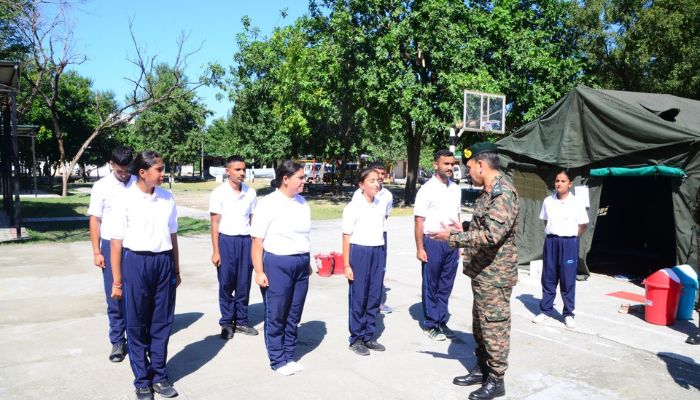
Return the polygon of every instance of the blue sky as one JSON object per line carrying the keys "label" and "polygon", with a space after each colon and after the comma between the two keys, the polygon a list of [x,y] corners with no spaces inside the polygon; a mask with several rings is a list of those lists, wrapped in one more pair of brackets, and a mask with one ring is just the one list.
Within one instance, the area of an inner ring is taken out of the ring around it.
{"label": "blue sky", "polygon": [[[186,74],[191,80],[197,79],[207,62],[218,62],[225,66],[232,65],[232,57],[236,50],[235,35],[242,31],[241,17],[248,15],[264,36],[269,36],[275,26],[287,26],[307,11],[308,0],[284,0],[232,1],[199,0],[193,1],[167,0],[95,0],[76,6],[70,14],[73,20],[75,47],[76,52],[87,56],[85,63],[72,67],[80,74],[92,79],[94,89],[114,91],[120,100],[129,92],[130,84],[123,77],[134,76],[135,69],[126,59],[135,53],[129,32],[129,20],[133,18],[133,29],[140,46],[151,56],[157,56],[157,61],[172,64],[176,55],[177,39],[182,31],[189,36],[184,49],[191,51],[202,45],[202,49],[188,59]],[[215,99],[216,90],[202,87],[197,94],[214,113],[214,117],[224,117],[232,105],[226,100],[220,102]],[[288,15],[284,20],[280,16],[280,10],[287,8]]]}

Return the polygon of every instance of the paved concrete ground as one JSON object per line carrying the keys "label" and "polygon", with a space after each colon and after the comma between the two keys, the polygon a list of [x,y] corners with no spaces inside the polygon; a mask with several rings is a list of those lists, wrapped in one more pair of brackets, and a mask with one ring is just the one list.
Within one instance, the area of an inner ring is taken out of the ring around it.
{"label": "paved concrete ground", "polygon": [[[450,304],[452,328],[460,332],[453,341],[433,342],[423,335],[417,324],[421,319],[419,262],[415,261],[411,217],[392,218],[389,234],[388,303],[395,311],[380,320],[381,341],[389,350],[361,358],[347,350],[347,282],[340,276],[325,278],[313,275],[299,334],[297,353],[306,371],[290,377],[281,377],[269,369],[262,336],[252,337],[237,334],[231,341],[223,342],[219,336],[216,275],[208,260],[211,252],[208,236],[180,238],[183,283],[178,292],[175,324],[169,348],[168,370],[183,399],[451,399],[465,399],[471,389],[451,385],[452,376],[464,374],[466,366],[472,366],[471,297],[468,278],[459,273]],[[507,399],[700,399],[700,347],[683,343],[697,319],[667,327],[650,325],[637,315],[617,313],[623,301],[605,294],[622,290],[643,295],[644,288],[597,274],[577,286],[577,331],[567,330],[561,321],[551,320],[541,326],[530,323],[540,296],[539,282],[522,272],[512,300],[513,318],[511,365],[506,377]],[[128,361],[115,365],[106,359],[110,348],[100,272],[92,266],[89,242],[58,244],[0,245],[0,399],[133,399],[132,376]],[[340,250],[340,221],[322,221],[313,223],[313,252]],[[261,330],[263,309],[259,289],[252,288],[250,312],[252,322]]]}

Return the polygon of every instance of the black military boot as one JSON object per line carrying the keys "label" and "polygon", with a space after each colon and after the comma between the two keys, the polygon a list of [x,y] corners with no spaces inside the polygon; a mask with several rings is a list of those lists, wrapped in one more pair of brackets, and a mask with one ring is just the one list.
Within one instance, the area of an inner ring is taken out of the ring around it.
{"label": "black military boot", "polygon": [[502,377],[499,378],[489,375],[483,385],[478,389],[470,394],[468,398],[471,400],[488,400],[505,395],[505,389],[504,382]]}
{"label": "black military boot", "polygon": [[488,370],[478,362],[475,367],[469,371],[467,375],[462,376],[458,376],[453,379],[453,384],[460,386],[467,386],[477,384],[482,384],[485,382],[487,374],[483,373]]}

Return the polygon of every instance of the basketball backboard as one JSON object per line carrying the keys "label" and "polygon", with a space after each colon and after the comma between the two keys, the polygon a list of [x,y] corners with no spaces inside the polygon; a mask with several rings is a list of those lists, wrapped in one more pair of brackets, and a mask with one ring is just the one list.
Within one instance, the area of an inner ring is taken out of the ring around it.
{"label": "basketball backboard", "polygon": [[506,107],[505,100],[505,95],[485,93],[476,91],[464,90],[464,102],[463,119],[464,123],[463,130],[467,131],[482,132],[490,132],[500,134],[505,134],[505,113]]}

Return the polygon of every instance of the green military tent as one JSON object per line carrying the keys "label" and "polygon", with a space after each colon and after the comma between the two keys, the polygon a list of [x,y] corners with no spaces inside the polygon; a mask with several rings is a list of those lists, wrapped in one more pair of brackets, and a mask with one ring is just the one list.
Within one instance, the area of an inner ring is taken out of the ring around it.
{"label": "green military tent", "polygon": [[521,207],[517,235],[520,265],[541,258],[544,235],[543,223],[538,217],[544,197],[552,193],[554,177],[557,170],[565,169],[572,173],[579,193],[588,192],[590,224],[580,243],[579,274],[586,277],[594,266],[610,267],[614,271],[640,276],[659,268],[688,263],[697,270],[696,232],[693,214],[700,178],[700,102],[669,95],[593,89],[585,86],[578,86],[552,106],[541,116],[498,142],[503,170],[513,181],[520,194]]}

